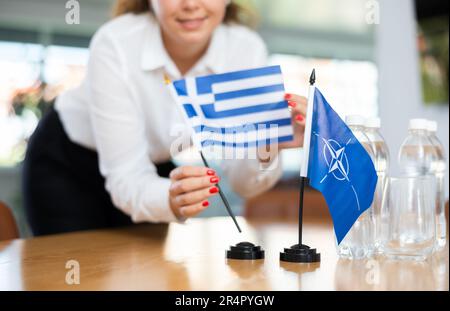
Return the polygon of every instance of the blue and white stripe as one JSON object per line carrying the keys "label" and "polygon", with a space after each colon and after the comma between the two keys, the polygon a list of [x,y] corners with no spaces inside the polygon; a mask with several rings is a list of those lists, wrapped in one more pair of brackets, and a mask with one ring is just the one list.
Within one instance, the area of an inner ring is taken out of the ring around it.
{"label": "blue and white stripe", "polygon": [[272,143],[291,141],[293,137],[290,113],[287,108],[287,103],[284,99],[284,85],[280,66],[272,66],[259,68],[178,80],[172,83],[178,98],[177,102],[181,105],[194,130],[194,139],[203,147],[210,145],[221,145],[227,147],[244,148]]}

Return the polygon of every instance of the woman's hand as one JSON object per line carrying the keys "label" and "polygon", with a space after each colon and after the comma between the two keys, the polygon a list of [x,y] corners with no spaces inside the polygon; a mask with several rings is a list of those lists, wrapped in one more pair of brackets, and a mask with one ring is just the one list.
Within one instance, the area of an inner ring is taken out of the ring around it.
{"label": "woman's hand", "polygon": [[204,210],[209,206],[208,198],[218,193],[218,189],[215,185],[219,182],[219,178],[214,171],[206,167],[186,166],[181,166],[171,171],[170,173],[171,185],[169,189],[169,199],[170,207],[172,211],[178,219],[192,217]]}
{"label": "woman's hand", "polygon": [[295,148],[300,147],[303,145],[305,125],[305,119],[307,108],[307,99],[302,96],[294,94],[286,93],[285,98],[288,102],[291,112],[291,121],[293,125],[294,133],[294,140],[289,142],[281,143],[279,145],[279,149]]}

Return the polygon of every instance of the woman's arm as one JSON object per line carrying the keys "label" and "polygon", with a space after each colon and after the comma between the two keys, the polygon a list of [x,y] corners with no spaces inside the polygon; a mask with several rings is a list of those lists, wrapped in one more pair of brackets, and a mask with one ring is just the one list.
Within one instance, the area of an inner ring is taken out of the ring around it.
{"label": "woman's arm", "polygon": [[155,165],[150,161],[148,153],[149,145],[145,133],[145,123],[144,116],[138,103],[133,97],[133,90],[129,83],[125,59],[113,38],[100,30],[95,36],[91,45],[90,57],[87,76],[90,87],[90,116],[99,157],[100,170],[106,181],[106,187],[115,205],[131,217],[134,222],[150,221],[155,222],[164,222],[173,221],[177,219],[169,207],[168,193],[171,182],[168,178],[162,178],[157,175]]}

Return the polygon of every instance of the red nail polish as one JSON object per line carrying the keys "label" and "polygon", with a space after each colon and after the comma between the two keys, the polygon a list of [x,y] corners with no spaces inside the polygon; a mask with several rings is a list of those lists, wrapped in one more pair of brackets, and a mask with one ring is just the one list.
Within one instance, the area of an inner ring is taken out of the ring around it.
{"label": "red nail polish", "polygon": [[209,206],[209,202],[208,201],[204,201],[203,203],[202,201],[202,206],[205,207]]}
{"label": "red nail polish", "polygon": [[293,108],[297,107],[296,106],[296,103],[292,101],[288,101],[288,105]]}
{"label": "red nail polish", "polygon": [[304,117],[303,116],[299,114],[300,115],[298,115],[294,118],[298,121],[303,121]]}
{"label": "red nail polish", "polygon": [[213,187],[209,189],[209,191],[211,194],[216,193],[219,191],[217,187]]}
{"label": "red nail polish", "polygon": [[219,177],[217,176],[213,176],[215,177],[211,177],[210,180],[211,183],[218,183],[219,181]]}
{"label": "red nail polish", "polygon": [[215,171],[213,170],[207,170],[207,175],[213,176],[214,174],[215,176]]}
{"label": "red nail polish", "polygon": [[288,93],[286,93],[284,97],[287,101],[288,100],[291,99],[292,95]]}

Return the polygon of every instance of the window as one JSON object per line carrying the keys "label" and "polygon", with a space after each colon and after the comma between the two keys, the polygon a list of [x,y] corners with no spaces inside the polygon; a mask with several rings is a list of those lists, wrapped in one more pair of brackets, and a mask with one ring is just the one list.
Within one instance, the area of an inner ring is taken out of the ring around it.
{"label": "window", "polygon": [[4,42],[0,42],[0,90],[0,166],[12,166],[21,161],[23,158],[26,147],[26,141],[34,130],[46,104],[52,102],[58,94],[67,89],[77,86],[83,78],[88,57],[88,49],[54,46],[50,46],[46,48],[41,45],[35,44]]}
{"label": "window", "polygon": [[[316,68],[316,85],[321,91],[338,114],[344,119],[346,115],[353,114],[359,114],[366,117],[378,115],[377,94],[377,68],[371,61],[360,61],[338,60],[306,58],[299,56],[277,54],[273,54],[270,59],[270,63],[281,65],[285,84],[286,92],[295,93],[307,97],[309,85],[309,77],[313,68]],[[302,150],[294,149],[282,150],[283,167],[285,171],[299,171],[302,154]]]}

